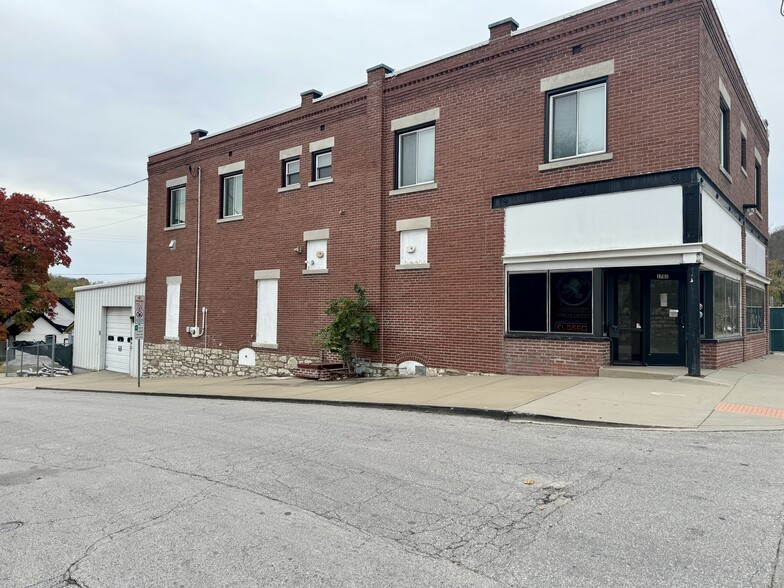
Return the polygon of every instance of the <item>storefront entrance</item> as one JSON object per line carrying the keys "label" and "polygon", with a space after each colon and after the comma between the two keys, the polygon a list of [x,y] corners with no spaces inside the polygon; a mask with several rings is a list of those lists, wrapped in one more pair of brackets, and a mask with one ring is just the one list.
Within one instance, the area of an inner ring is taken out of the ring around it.
{"label": "storefront entrance", "polygon": [[610,335],[612,339],[612,359],[614,364],[639,365],[685,365],[685,277],[684,272],[666,269],[649,271],[648,270],[616,270],[609,274],[609,298]]}

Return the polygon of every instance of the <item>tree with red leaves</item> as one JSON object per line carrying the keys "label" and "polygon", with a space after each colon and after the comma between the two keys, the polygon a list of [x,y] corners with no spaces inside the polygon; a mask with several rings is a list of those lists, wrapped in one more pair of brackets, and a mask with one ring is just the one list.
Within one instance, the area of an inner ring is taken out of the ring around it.
{"label": "tree with red leaves", "polygon": [[71,238],[65,232],[74,225],[57,210],[27,194],[13,193],[8,197],[5,188],[0,187],[0,341],[6,340],[7,334],[2,322],[14,315],[14,322],[23,329],[31,327],[36,317],[50,312],[56,303],[57,296],[42,286],[49,280],[48,269],[55,265],[70,266],[71,260],[67,253]]}

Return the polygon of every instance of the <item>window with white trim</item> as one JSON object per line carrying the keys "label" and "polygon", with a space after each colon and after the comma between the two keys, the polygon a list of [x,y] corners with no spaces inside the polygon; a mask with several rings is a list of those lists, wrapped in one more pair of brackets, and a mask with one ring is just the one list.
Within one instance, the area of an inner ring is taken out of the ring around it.
{"label": "window with white trim", "polygon": [[168,212],[167,225],[165,226],[171,227],[183,225],[185,224],[185,204],[186,188],[185,185],[169,188],[168,201]]}
{"label": "window with white trim", "polygon": [[257,292],[257,306],[256,331],[254,345],[276,347],[277,343],[278,301],[278,292],[279,272],[274,270],[256,272]]}
{"label": "window with white trim", "polygon": [[283,186],[288,187],[298,185],[300,181],[300,158],[296,158],[292,159],[286,160],[283,163]]}
{"label": "window with white trim", "polygon": [[423,128],[406,131],[402,131],[397,134],[397,187],[400,188],[434,182],[435,178],[434,172],[435,154],[435,125],[430,125]]}
{"label": "window with white trim", "polygon": [[606,94],[607,82],[595,83],[564,91],[553,91],[548,94],[548,161],[553,161],[606,152],[607,118]]}
{"label": "window with white trim", "polygon": [[179,333],[180,296],[181,277],[167,277],[167,284],[166,310],[165,321],[165,332],[164,337],[167,339],[179,339]]}
{"label": "window with white trim", "polygon": [[332,177],[332,151],[328,150],[313,154],[313,181],[316,181],[328,179]]}
{"label": "window with white trim", "polygon": [[221,218],[228,218],[242,215],[243,193],[243,172],[227,175],[221,177],[222,186],[221,193]]}

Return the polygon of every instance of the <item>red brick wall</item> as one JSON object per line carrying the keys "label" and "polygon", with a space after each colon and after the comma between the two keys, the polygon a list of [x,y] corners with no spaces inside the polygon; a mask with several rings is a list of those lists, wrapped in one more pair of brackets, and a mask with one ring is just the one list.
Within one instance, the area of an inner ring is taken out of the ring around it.
{"label": "red brick wall", "polygon": [[610,364],[610,340],[577,341],[573,340],[529,339],[504,339],[504,372],[517,375],[557,375],[598,376],[599,368]]}
{"label": "red brick wall", "polygon": [[[166,276],[182,275],[180,331],[183,345],[205,344],[184,334],[184,327],[193,324],[195,284],[196,180],[188,177],[185,229],[165,232],[166,180],[188,174],[188,164],[202,168],[202,251],[199,307],[209,308],[206,346],[233,349],[248,346],[254,338],[256,298],[253,270],[279,269],[278,349],[294,355],[315,355],[314,332],[327,322],[323,310],[329,299],[351,294],[354,281],[362,284],[381,324],[379,353],[361,355],[389,363],[408,356],[426,357],[429,366],[488,372],[542,369],[546,373],[588,373],[609,362],[609,343],[550,342],[537,369],[515,354],[534,343],[504,340],[503,211],[489,208],[493,195],[698,166],[700,162],[699,72],[701,0],[623,0],[539,29],[504,38],[438,62],[384,79],[381,69],[370,73],[367,85],[219,135],[150,157],[147,281],[147,341],[158,344],[164,337]],[[608,84],[608,148],[613,160],[541,173],[537,166],[544,162],[545,95],[540,92],[540,79],[611,59],[616,63]],[[436,128],[436,190],[390,197],[394,182],[394,138],[389,121],[436,107],[441,109]],[[430,270],[394,270],[400,253],[395,221],[420,216],[432,217],[428,243]],[[245,159],[242,221],[216,224],[220,186],[217,167]],[[329,228],[328,274],[302,276],[305,256],[294,253],[304,230]],[[309,142],[334,135],[333,184],[307,188],[310,171]],[[303,145],[301,189],[280,194],[280,149]],[[569,364],[556,361],[567,348],[591,356]],[[172,252],[166,245],[175,238],[178,246]]]}
{"label": "red brick wall", "polygon": [[762,332],[760,333],[747,335],[744,341],[744,361],[758,358],[768,354],[770,348],[768,332]]}
{"label": "red brick wall", "polygon": [[735,339],[730,341],[703,341],[701,344],[701,365],[703,369],[718,369],[744,361],[744,341],[741,339]]}
{"label": "red brick wall", "polygon": [[[762,205],[759,216],[753,213],[747,215],[748,221],[758,228],[764,235],[768,236],[768,197],[767,188],[769,141],[767,130],[757,111],[724,35],[721,25],[713,11],[703,10],[700,31],[700,166],[723,193],[729,197],[738,208],[742,210],[742,205],[755,203],[755,187],[754,148],[758,150],[762,158]],[[719,81],[720,77],[731,99],[730,118],[730,180],[720,171],[720,129],[721,125]],[[747,160],[746,175],[741,169],[741,121],[745,124],[747,131]]]}

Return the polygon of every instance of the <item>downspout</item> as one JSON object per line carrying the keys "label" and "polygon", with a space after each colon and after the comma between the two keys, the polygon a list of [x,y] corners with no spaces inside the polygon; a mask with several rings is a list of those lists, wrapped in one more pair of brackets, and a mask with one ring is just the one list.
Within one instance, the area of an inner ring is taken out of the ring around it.
{"label": "downspout", "polygon": [[196,247],[195,289],[194,326],[194,330],[192,334],[195,337],[199,337],[203,333],[199,329],[199,294],[200,272],[200,240],[201,218],[201,167],[197,166],[198,179],[197,190],[197,224]]}

